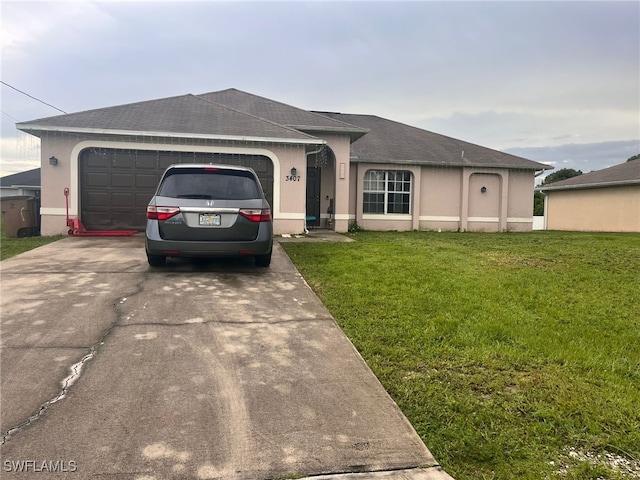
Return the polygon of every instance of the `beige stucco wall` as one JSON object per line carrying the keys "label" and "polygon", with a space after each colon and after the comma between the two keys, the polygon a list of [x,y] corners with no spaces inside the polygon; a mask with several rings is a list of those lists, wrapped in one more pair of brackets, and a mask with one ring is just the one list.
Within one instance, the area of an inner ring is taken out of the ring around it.
{"label": "beige stucco wall", "polygon": [[[358,163],[356,172],[357,181],[352,189],[352,199],[356,202],[357,221],[364,229],[379,230],[429,230],[495,232],[502,231],[531,231],[533,220],[533,197],[534,171],[513,171],[506,169],[435,167],[429,166],[396,165],[392,167],[376,164]],[[385,169],[409,170],[413,176],[412,197],[413,203],[410,215],[362,215],[362,193],[365,172],[370,169]],[[484,193],[481,187],[486,187]]]}
{"label": "beige stucco wall", "polygon": [[[414,227],[414,213],[419,206],[420,192],[416,187],[416,176],[420,177],[421,166],[395,165],[391,168],[388,166],[378,164],[360,163],[357,166],[357,175],[356,190],[358,193],[356,197],[356,220],[359,226],[366,230],[385,231],[395,230],[396,231],[405,231],[418,229],[417,215],[415,215],[416,223]],[[383,170],[385,169],[409,171],[412,175],[412,199],[413,203],[410,214],[367,214],[363,213],[363,201],[364,181],[365,173],[369,170]]]}
{"label": "beige stucco wall", "polygon": [[334,217],[334,230],[338,232],[347,232],[350,218],[349,213],[350,179],[351,174],[350,161],[350,137],[347,135],[323,135],[322,137],[331,149],[335,157],[334,173],[334,186],[333,190],[335,210]]}
{"label": "beige stucco wall", "polygon": [[[66,233],[68,229],[66,225],[66,198],[64,194],[64,188],[70,188],[69,205],[69,213],[71,217],[78,217],[78,204],[73,198],[78,195],[77,186],[77,171],[74,186],[71,171],[71,154],[75,145],[84,140],[82,136],[73,136],[61,134],[56,135],[50,134],[41,138],[41,232],[42,236],[62,234]],[[57,158],[59,163],[55,166],[49,165],[49,159],[52,155]]]}
{"label": "beige stucco wall", "polygon": [[585,231],[630,232],[640,232],[640,185],[566,190],[554,190],[545,192],[545,206],[546,228],[550,230]]}
{"label": "beige stucco wall", "polygon": [[509,184],[507,214],[507,231],[517,232],[526,231],[532,231],[533,227],[533,202],[535,178],[531,171],[525,171],[511,170],[509,173]]}
{"label": "beige stucco wall", "polygon": [[357,202],[357,198],[362,194],[358,190],[358,174],[359,164],[351,163],[350,167],[349,194],[349,208],[348,210],[349,214],[350,222],[356,221]]}
{"label": "beige stucco wall", "polygon": [[[335,196],[335,162],[333,158],[328,160],[326,165],[321,168],[320,193],[320,226],[324,228],[333,228],[333,215],[329,216],[328,211],[330,202]],[[313,162],[312,160],[309,166],[313,166]]]}
{"label": "beige stucco wall", "polygon": [[[463,230],[495,232],[501,231],[520,232],[528,232],[532,230],[533,218],[534,170],[484,169],[465,169],[465,175],[469,175],[468,186],[468,221],[466,227],[462,221]],[[486,186],[486,193],[481,191],[482,186]]]}
{"label": "beige stucco wall", "polygon": [[[350,221],[357,220],[362,228],[373,230],[530,231],[532,225],[533,171],[512,171],[504,169],[457,168],[410,165],[350,164],[350,141],[347,135],[326,135],[325,139],[334,156],[322,170],[321,185],[321,218],[326,226],[329,199],[334,199],[333,229],[340,232],[347,231]],[[275,234],[303,232],[305,224],[307,156],[303,145],[213,141],[209,140],[116,136],[88,136],[60,133],[50,133],[43,136],[41,144],[42,190],[42,235],[51,235],[67,232],[64,187],[71,188],[69,215],[76,217],[79,211],[79,154],[85,148],[94,147],[136,149],[259,154],[270,158],[274,166],[274,198],[272,207]],[[368,169],[410,170],[413,179],[411,213],[407,215],[362,215],[362,197],[364,174]],[[287,181],[292,166],[298,170],[299,181]],[[55,155],[59,161],[58,166],[50,166],[48,158]],[[480,192],[482,185],[488,187],[485,193]]]}
{"label": "beige stucco wall", "polygon": [[500,172],[478,172],[472,171],[468,178],[468,213],[466,230],[470,231],[497,232],[502,230],[501,223],[502,198],[504,189],[508,184]]}
{"label": "beige stucco wall", "polygon": [[445,168],[423,167],[421,172],[420,199],[419,230],[459,231],[460,227],[462,177],[460,168]]}
{"label": "beige stucco wall", "polygon": [[[274,205],[272,205],[274,234],[293,233],[302,233],[304,229],[306,194],[306,157],[303,146],[299,145],[289,146],[270,146],[266,148],[277,158],[271,160],[280,164],[279,176],[274,167]],[[296,168],[298,181],[291,180],[291,170],[294,166]],[[279,193],[277,203],[275,200],[277,192]]]}
{"label": "beige stucco wall", "polygon": [[[272,207],[275,234],[304,232],[306,193],[306,158],[303,145],[277,144],[277,145],[235,142],[218,142],[207,140],[198,140],[120,136],[116,137],[103,135],[90,137],[81,135],[60,133],[43,134],[41,141],[41,166],[42,204],[41,211],[42,225],[41,230],[43,235],[66,234],[66,209],[64,187],[70,188],[69,205],[69,213],[72,218],[78,216],[79,208],[79,156],[82,150],[93,146],[97,147],[148,150],[241,153],[264,155],[272,160],[274,167],[274,199]],[[285,181],[292,167],[296,167],[300,176],[300,181]],[[58,165],[51,166],[48,159],[54,155],[58,160]]]}

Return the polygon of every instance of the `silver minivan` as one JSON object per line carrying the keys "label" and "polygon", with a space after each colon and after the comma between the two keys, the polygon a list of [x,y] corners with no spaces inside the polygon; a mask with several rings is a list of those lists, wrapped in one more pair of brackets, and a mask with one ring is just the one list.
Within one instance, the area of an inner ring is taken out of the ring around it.
{"label": "silver minivan", "polygon": [[257,176],[251,168],[225,165],[199,164],[178,164],[169,166],[162,176],[155,194],[148,205],[145,246],[149,265],[156,267],[164,265],[167,257],[194,257],[253,256],[257,266],[268,267],[272,258],[273,232],[271,210]]}

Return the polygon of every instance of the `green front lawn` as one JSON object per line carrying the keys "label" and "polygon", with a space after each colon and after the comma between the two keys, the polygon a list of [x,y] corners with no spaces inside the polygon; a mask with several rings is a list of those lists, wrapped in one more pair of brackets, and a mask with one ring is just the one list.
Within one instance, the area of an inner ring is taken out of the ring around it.
{"label": "green front lawn", "polygon": [[284,249],[347,334],[446,471],[458,480],[495,479],[640,479],[640,235],[539,232],[524,234],[490,234],[411,232],[361,232],[352,235],[356,243],[282,243]]}
{"label": "green front lawn", "polygon": [[8,238],[5,235],[1,214],[0,217],[0,261],[15,256],[19,254],[61,239],[66,237],[63,235],[46,237],[42,237]]}

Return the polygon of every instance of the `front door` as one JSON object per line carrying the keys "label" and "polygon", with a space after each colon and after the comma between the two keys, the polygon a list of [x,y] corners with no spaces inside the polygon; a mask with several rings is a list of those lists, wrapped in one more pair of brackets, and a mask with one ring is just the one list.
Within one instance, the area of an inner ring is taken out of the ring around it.
{"label": "front door", "polygon": [[320,189],[321,169],[316,167],[307,167],[306,204],[306,208],[307,226],[320,226]]}

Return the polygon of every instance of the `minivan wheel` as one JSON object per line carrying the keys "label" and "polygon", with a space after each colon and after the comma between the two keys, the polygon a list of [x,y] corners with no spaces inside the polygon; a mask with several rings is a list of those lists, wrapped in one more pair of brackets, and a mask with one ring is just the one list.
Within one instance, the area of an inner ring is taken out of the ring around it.
{"label": "minivan wheel", "polygon": [[255,262],[256,266],[261,267],[268,267],[270,264],[271,260],[272,252],[267,253],[269,254],[263,255],[259,255],[255,257]]}
{"label": "minivan wheel", "polygon": [[149,265],[155,267],[159,267],[164,266],[166,261],[166,257],[161,255],[157,255],[147,254],[148,261]]}

